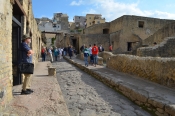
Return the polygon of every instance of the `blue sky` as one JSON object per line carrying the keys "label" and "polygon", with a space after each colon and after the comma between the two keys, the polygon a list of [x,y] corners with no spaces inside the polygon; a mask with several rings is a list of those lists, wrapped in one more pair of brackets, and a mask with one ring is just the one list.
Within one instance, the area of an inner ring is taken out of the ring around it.
{"label": "blue sky", "polygon": [[86,16],[86,14],[91,14],[93,13],[98,14],[102,14],[102,17],[106,18],[106,22],[114,20],[119,17],[125,15],[134,15],[141,16],[158,18],[165,19],[174,19],[175,21],[175,9],[174,11],[175,5],[175,1],[173,0],[32,0],[34,16],[37,18],[45,17],[52,18],[54,13],[60,12],[68,15],[69,17],[69,21],[73,21],[73,18],[75,15],[80,16]]}

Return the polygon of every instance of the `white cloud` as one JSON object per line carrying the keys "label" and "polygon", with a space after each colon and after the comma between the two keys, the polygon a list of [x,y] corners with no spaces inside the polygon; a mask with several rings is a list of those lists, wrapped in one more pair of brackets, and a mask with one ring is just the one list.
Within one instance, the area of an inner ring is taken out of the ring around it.
{"label": "white cloud", "polygon": [[94,7],[87,10],[82,13],[86,14],[89,13],[93,13],[102,14],[102,16],[106,18],[106,21],[110,21],[114,20],[119,17],[125,15],[134,15],[148,17],[162,18],[171,19],[175,19],[175,14],[167,13],[168,12],[155,11],[151,11],[141,10],[139,7],[139,2],[135,3],[130,3],[132,4],[126,3],[117,2],[114,0],[90,0],[89,3],[94,6]]}
{"label": "white cloud", "polygon": [[79,6],[83,4],[83,1],[81,0],[77,1],[72,1],[70,5],[75,6]]}

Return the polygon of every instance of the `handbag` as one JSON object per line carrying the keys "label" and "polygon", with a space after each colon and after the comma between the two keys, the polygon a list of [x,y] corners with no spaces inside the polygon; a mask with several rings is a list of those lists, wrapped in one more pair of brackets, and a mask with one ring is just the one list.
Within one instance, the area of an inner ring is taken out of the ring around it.
{"label": "handbag", "polygon": [[19,65],[19,69],[20,73],[27,74],[33,74],[34,70],[34,64],[32,63],[20,63]]}

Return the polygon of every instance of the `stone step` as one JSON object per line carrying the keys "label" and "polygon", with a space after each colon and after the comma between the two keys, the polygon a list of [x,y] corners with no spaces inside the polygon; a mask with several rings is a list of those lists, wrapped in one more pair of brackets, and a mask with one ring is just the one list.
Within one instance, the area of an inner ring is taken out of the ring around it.
{"label": "stone step", "polygon": [[96,67],[92,66],[86,67],[84,66],[84,62],[81,60],[74,58],[70,60],[69,58],[65,57],[64,57],[66,60],[78,67],[89,74],[101,81],[105,84],[114,89],[122,94],[127,97],[138,105],[150,112],[159,116],[175,116],[175,90],[171,89],[161,85],[145,80],[138,77],[126,74],[111,70],[103,66],[96,65],[98,66]]}

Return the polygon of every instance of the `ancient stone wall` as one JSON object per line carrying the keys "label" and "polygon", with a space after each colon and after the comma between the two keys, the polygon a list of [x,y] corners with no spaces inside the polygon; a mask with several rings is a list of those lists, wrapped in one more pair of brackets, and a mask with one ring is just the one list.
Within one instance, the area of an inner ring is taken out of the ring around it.
{"label": "ancient stone wall", "polygon": [[106,61],[111,57],[115,55],[110,52],[104,51],[105,52],[100,52],[98,55],[98,56],[103,58],[103,62],[106,63]]}
{"label": "ancient stone wall", "polygon": [[[142,41],[143,41],[147,38],[153,34],[159,29],[163,27],[165,25],[173,21],[171,20],[167,20],[152,18],[147,17],[133,16],[128,16],[126,15],[122,18],[116,19],[116,23],[112,24],[112,21],[110,25],[118,25],[122,25],[122,26],[121,30],[118,30],[118,28],[116,28],[117,36],[116,38],[110,38],[113,43],[114,53],[124,53],[128,51],[128,43],[131,43],[131,47],[132,51],[135,50],[142,45]],[[139,22],[143,22],[143,27],[139,27]],[[123,20],[121,24],[121,19]],[[115,30],[113,29],[109,28],[111,29],[109,30]],[[117,21],[118,20],[120,21]]]}
{"label": "ancient stone wall", "polygon": [[79,46],[80,44],[79,48],[80,47],[84,44],[86,44],[88,47],[90,43],[93,47],[94,43],[98,45],[96,46],[103,45],[104,49],[104,50],[108,50],[109,48],[109,34],[89,34],[87,35],[81,36],[82,37],[80,42],[79,40]]}
{"label": "ancient stone wall", "polygon": [[110,23],[102,23],[100,24],[96,24],[85,29],[85,34],[103,34],[103,29],[109,29],[110,27]]}
{"label": "ancient stone wall", "polygon": [[[170,23],[174,21],[172,20],[168,20],[152,18],[146,17],[125,15],[109,23],[94,25],[89,27],[84,30],[86,36],[94,34],[99,34],[99,37],[102,33],[103,35],[103,29],[109,29],[109,31],[108,31],[110,35],[109,39],[109,43],[111,43],[113,47],[113,53],[125,53],[129,51],[129,49],[133,49],[131,50],[134,51],[139,47],[142,46],[142,42],[152,35],[158,30]],[[130,44],[131,42],[131,48],[128,48],[128,43]],[[89,38],[82,38],[84,40]],[[152,40],[148,40],[151,42],[152,44]],[[95,37],[94,40],[96,41]],[[139,24],[141,23],[142,25]]]}
{"label": "ancient stone wall", "polygon": [[12,34],[12,5],[9,0],[1,0],[0,7],[0,111],[1,109],[2,108],[6,106],[4,105],[12,99],[12,84],[13,80],[12,75],[12,50],[11,52],[12,46],[12,38],[11,40]]}
{"label": "ancient stone wall", "polygon": [[175,58],[169,58],[151,57],[141,57],[130,55],[115,55],[117,56],[113,56],[108,60],[107,61],[107,67],[111,69],[125,73],[127,73],[139,76],[139,77],[150,80],[150,81],[158,83],[162,85],[169,86],[167,87],[175,88]]}
{"label": "ancient stone wall", "polygon": [[147,45],[152,46],[154,42],[159,43],[160,43],[167,37],[175,36],[175,21],[171,21],[173,22],[167,24],[162,28],[160,29],[155,33],[143,41],[143,45]]}
{"label": "ancient stone wall", "polygon": [[151,47],[142,47],[137,49],[137,56],[141,56],[144,57],[148,56],[157,57],[175,57],[175,43],[174,45],[175,41],[175,37],[169,37],[165,39],[164,40],[164,41],[159,44],[156,45]]}
{"label": "ancient stone wall", "polygon": [[[5,107],[5,106],[12,98],[12,87],[13,83],[12,70],[13,72],[13,73],[17,73],[17,68],[14,68],[12,64],[12,24],[13,8],[13,4],[10,3],[15,3],[14,1],[10,0],[1,0],[0,9],[0,109],[1,111],[1,107]],[[36,64],[40,55],[42,41],[41,38],[41,34],[38,29],[36,22],[34,19],[34,16],[32,10],[32,5],[28,3],[30,2],[27,0],[20,0],[19,3],[21,3],[22,8],[27,16],[22,16],[21,25],[22,32],[21,37],[23,34],[30,33],[32,37],[32,41],[31,48],[33,49],[34,53],[33,58],[33,62]],[[28,23],[30,25],[27,25],[27,21]]]}

